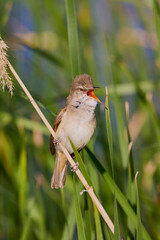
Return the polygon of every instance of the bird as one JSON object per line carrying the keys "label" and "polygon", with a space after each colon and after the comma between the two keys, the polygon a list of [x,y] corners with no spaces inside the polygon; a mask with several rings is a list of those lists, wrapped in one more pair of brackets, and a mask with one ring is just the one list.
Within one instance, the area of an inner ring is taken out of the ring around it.
{"label": "bird", "polygon": [[71,85],[69,95],[67,98],[66,105],[61,109],[57,115],[53,125],[53,129],[55,132],[55,137],[50,136],[50,151],[53,156],[56,151],[56,158],[55,165],[53,173],[51,180],[51,187],[56,189],[64,187],[66,179],[66,175],[67,171],[68,161],[65,155],[61,149],[59,145],[60,142],[66,148],[69,153],[73,158],[75,157],[71,146],[70,139],[74,145],[79,152],[84,148],[91,138],[93,134],[96,127],[95,109],[98,102],[102,103],[101,102],[94,93],[95,88],[96,89],[100,87],[94,87],[92,78],[87,74],[81,74],[76,76]]}

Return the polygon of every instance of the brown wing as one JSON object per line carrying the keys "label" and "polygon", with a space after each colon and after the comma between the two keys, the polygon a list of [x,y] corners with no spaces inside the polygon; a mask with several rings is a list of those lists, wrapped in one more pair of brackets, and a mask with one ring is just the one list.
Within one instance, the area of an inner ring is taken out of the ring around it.
{"label": "brown wing", "polygon": [[[56,133],[56,131],[62,119],[63,115],[64,114],[66,110],[66,106],[60,110],[56,117],[55,121],[53,125],[53,129]],[[54,139],[52,135],[50,137],[50,151],[53,156],[55,152],[55,147],[53,142],[53,138]]]}

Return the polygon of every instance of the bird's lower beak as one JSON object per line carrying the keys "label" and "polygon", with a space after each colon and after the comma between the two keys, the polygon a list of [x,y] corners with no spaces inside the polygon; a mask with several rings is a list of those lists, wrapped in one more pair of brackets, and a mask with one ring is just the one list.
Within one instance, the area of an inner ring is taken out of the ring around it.
{"label": "bird's lower beak", "polygon": [[101,102],[96,96],[94,93],[94,89],[88,91],[87,90],[86,95],[91,97],[95,99],[99,102],[101,103]]}

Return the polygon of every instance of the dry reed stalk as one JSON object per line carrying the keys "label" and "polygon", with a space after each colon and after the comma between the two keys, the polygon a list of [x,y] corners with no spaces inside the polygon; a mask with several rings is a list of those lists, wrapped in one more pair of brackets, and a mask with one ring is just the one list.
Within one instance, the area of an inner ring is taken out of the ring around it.
{"label": "dry reed stalk", "polygon": [[[95,205],[99,211],[105,221],[112,232],[113,234],[114,232],[114,226],[111,220],[103,207],[95,194],[93,190],[92,186],[89,186],[86,180],[79,169],[75,171],[80,180],[86,189],[92,200]],[[6,58],[5,62],[8,66],[14,76],[29,99],[31,103],[42,120],[54,138],[55,138],[55,133],[53,129],[44,115],[33,98],[24,84],[12,66],[8,60]],[[60,143],[59,144],[62,150],[66,156],[72,168],[73,166],[74,168],[75,163],[74,161],[64,146]],[[4,50],[6,50],[5,48]]]}

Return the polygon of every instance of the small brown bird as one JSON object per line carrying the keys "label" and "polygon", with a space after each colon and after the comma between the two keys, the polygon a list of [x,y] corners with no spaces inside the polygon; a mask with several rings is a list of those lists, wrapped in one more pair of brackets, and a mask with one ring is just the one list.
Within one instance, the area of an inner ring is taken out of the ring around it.
{"label": "small brown bird", "polygon": [[53,125],[53,128],[56,134],[55,139],[51,136],[50,139],[50,152],[54,155],[56,148],[56,159],[55,166],[52,177],[51,182],[51,188],[62,188],[65,184],[67,168],[68,163],[67,159],[65,155],[58,144],[60,141],[64,147],[68,150],[72,157],[75,157],[69,140],[71,140],[79,152],[81,151],[84,146],[88,143],[94,132],[96,126],[96,122],[95,115],[94,111],[98,101],[101,101],[96,97],[93,90],[99,87],[94,87],[93,82],[90,76],[86,74],[76,76],[72,84],[69,95],[67,99],[66,106],[60,110],[57,116]]}

